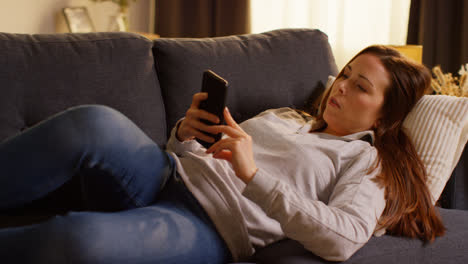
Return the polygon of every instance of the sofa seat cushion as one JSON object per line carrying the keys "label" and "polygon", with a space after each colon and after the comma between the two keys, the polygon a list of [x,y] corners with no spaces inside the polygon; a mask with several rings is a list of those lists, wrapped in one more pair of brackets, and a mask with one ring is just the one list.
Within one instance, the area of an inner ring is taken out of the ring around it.
{"label": "sofa seat cushion", "polygon": [[306,29],[284,29],[258,34],[198,39],[178,39],[162,38],[154,41],[154,54],[158,76],[166,105],[168,128],[172,128],[177,120],[184,116],[191,102],[193,94],[200,91],[203,71],[209,69],[223,77],[230,83],[228,90],[227,105],[236,121],[240,122],[266,109],[288,106],[298,108],[302,108],[306,105],[307,99],[315,94],[320,95],[329,75],[336,74],[337,70],[326,35],[318,30]]}
{"label": "sofa seat cushion", "polygon": [[[395,264],[393,263],[404,264],[422,263],[429,264],[468,263],[468,228],[466,228],[468,221],[468,211],[463,210],[447,209],[438,208],[447,229],[445,236],[436,238],[435,242],[424,244],[420,239],[412,239],[387,235],[380,237],[372,237],[369,242],[349,259],[343,263],[376,264]],[[278,242],[260,250],[255,254],[252,262],[258,263],[281,264],[304,264],[337,263],[326,261],[304,249],[300,244],[292,240],[287,239]]]}
{"label": "sofa seat cushion", "polygon": [[0,73],[0,141],[21,131],[58,112],[79,104],[102,104],[115,108],[129,117],[151,138],[161,145],[165,144],[166,136],[165,123],[165,114],[159,84],[156,76],[152,54],[152,42],[136,34],[124,33],[49,34],[40,34],[36,35],[0,33],[0,60],[2,64]]}

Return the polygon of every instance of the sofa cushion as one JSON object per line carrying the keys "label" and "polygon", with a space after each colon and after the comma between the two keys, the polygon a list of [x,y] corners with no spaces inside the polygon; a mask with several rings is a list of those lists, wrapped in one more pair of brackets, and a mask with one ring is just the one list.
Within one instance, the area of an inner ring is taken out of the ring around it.
{"label": "sofa cushion", "polygon": [[442,95],[424,95],[408,115],[403,124],[403,127],[413,142],[416,150],[425,166],[427,173],[427,184],[432,196],[434,204],[438,200],[444,188],[459,160],[465,145],[468,139],[468,98]]}
{"label": "sofa cushion", "polygon": [[287,106],[298,108],[303,108],[306,104],[309,97],[322,92],[328,76],[337,73],[335,62],[326,35],[318,30],[306,29],[284,29],[258,34],[199,39],[158,39],[154,41],[154,54],[158,76],[166,105],[168,128],[172,128],[177,120],[183,116],[190,105],[193,94],[200,91],[203,71],[209,68],[226,79],[230,84],[228,91],[227,105],[236,121],[240,122],[266,109]]}
{"label": "sofa cushion", "polygon": [[166,137],[165,122],[165,113],[159,86],[155,73],[152,52],[152,42],[136,34],[124,33],[56,34],[52,35],[43,34],[35,35],[0,33],[0,61],[4,64],[0,68],[0,141],[19,132],[53,114],[79,104],[103,104],[114,108],[125,114],[147,133],[151,138],[161,145],[165,143]]}
{"label": "sofa cushion", "polygon": [[[468,211],[451,209],[442,209],[441,207],[440,212],[447,230],[445,236],[439,237],[432,243],[424,244],[420,239],[412,239],[387,235],[380,237],[372,237],[369,242],[349,259],[341,263],[378,264],[390,264],[397,263],[402,264],[423,263],[427,264],[450,263],[468,263],[468,230],[465,225],[468,221]],[[297,242],[287,239],[276,243],[258,251],[254,256],[253,262],[258,263],[281,264],[304,264],[337,263],[323,260],[305,249]]]}

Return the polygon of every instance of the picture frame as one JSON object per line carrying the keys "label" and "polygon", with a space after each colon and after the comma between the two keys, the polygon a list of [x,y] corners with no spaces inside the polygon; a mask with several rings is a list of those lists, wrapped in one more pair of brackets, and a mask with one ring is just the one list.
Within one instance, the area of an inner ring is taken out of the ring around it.
{"label": "picture frame", "polygon": [[71,33],[82,33],[95,32],[95,28],[88,11],[86,7],[66,7],[62,9],[63,15],[67,24],[68,28]]}

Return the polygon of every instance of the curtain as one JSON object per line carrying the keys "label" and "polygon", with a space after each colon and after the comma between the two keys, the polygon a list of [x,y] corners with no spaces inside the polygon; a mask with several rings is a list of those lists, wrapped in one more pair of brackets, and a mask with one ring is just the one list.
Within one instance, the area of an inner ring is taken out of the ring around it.
{"label": "curtain", "polygon": [[[431,68],[437,65],[441,66],[443,72],[449,72],[457,76],[462,64],[468,63],[468,0],[453,0],[449,1],[439,0],[411,0],[410,15],[408,30],[408,44],[423,44],[423,62],[427,67]],[[460,159],[462,163],[458,165],[446,185],[440,199],[440,205],[445,208],[452,208],[468,210],[468,178],[462,176],[466,176],[468,171],[468,166],[463,165],[463,161],[468,160],[468,147],[466,147]]]}
{"label": "curtain", "polygon": [[441,0],[412,0],[411,3],[407,42],[409,44],[418,44],[423,45],[423,62],[426,66],[431,68],[437,65],[441,66],[443,72],[450,72],[456,76],[462,64],[468,63],[468,0],[453,0],[449,1]]}
{"label": "curtain", "polygon": [[250,29],[249,0],[238,0],[234,1],[218,0],[156,0],[155,9],[155,32],[162,37],[210,37],[249,33]]}
{"label": "curtain", "polygon": [[407,26],[409,14],[410,0],[349,0],[251,0],[251,24],[252,32],[256,33],[278,28],[298,27],[319,29],[327,34],[339,69],[343,67],[357,52],[369,45],[378,44],[405,45],[408,26]]}

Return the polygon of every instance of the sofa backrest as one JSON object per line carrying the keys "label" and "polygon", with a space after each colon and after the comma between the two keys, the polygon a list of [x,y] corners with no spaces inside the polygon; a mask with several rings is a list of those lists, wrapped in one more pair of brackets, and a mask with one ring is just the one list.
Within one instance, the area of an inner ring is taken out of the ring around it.
{"label": "sofa backrest", "polygon": [[156,68],[166,106],[168,129],[172,128],[178,119],[184,116],[191,103],[192,95],[201,90],[202,74],[205,69],[210,69],[222,76],[230,83],[227,101],[227,105],[236,121],[240,122],[266,109],[288,106],[296,108],[302,108],[307,105],[309,98],[321,93],[321,89],[317,94],[317,89],[323,88],[329,75],[336,75],[337,69],[330,47],[327,36],[319,30],[307,29],[284,29],[258,34],[254,34],[213,38],[195,39],[174,39],[164,38],[155,40],[153,49]]}
{"label": "sofa backrest", "polygon": [[140,126],[147,135],[160,145],[165,144],[166,136],[164,107],[157,78],[155,74],[152,52],[152,42],[136,34],[124,33],[106,33],[33,35],[0,33],[0,142],[6,138],[13,135],[53,114],[75,105],[84,104],[104,104],[119,110]]}
{"label": "sofa backrest", "polygon": [[[35,35],[0,33],[0,142],[43,120],[51,115],[76,105],[85,104],[102,104],[115,108],[126,115],[160,146],[164,146],[167,140],[168,132],[179,118],[183,117],[190,104],[192,95],[200,90],[203,69],[212,69],[230,82],[228,105],[235,119],[240,122],[266,109],[286,106],[304,108],[321,93],[328,76],[337,74],[337,69],[326,35],[318,30],[308,29],[284,29],[259,34],[199,39],[159,39],[152,42],[138,35],[129,33],[104,33]],[[467,146],[442,196],[442,205],[448,208],[468,209],[468,150]]]}
{"label": "sofa backrest", "polygon": [[457,209],[468,210],[468,143],[464,149],[459,161],[453,172],[442,193],[439,201],[439,205],[444,208]]}

